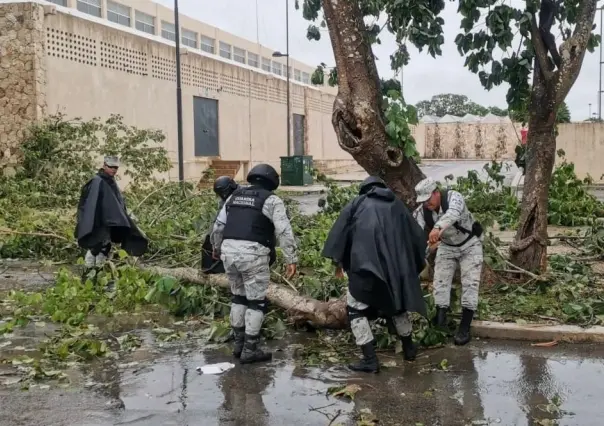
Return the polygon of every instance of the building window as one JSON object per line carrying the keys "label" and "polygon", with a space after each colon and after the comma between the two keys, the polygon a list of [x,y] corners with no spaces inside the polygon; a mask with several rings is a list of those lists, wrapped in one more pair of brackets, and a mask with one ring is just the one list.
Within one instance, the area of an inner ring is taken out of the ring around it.
{"label": "building window", "polygon": [[77,0],[77,10],[84,13],[97,17],[101,17],[101,0]]}
{"label": "building window", "polygon": [[283,71],[283,67],[281,63],[274,61],[272,63],[272,71],[273,73],[278,75],[282,75]]}
{"label": "building window", "polygon": [[302,83],[306,84],[310,84],[310,77],[309,73],[303,72],[302,73]]}
{"label": "building window", "polygon": [[139,11],[137,10],[135,13],[135,28],[140,31],[150,34],[155,35],[155,17]]}
{"label": "building window", "polygon": [[294,79],[297,81],[301,81],[301,71],[297,69],[294,69]]}
{"label": "building window", "polygon": [[257,68],[259,67],[259,61],[258,63],[259,58],[258,55],[250,52],[248,52],[248,65]]}
{"label": "building window", "polygon": [[67,0],[48,0],[52,3],[62,6],[67,6]]}
{"label": "building window", "polygon": [[267,72],[271,72],[271,60],[263,57],[262,60],[262,69]]}
{"label": "building window", "polygon": [[166,39],[173,41],[177,40],[176,39],[175,29],[175,25],[171,23],[162,20],[161,23],[161,36]]}
{"label": "building window", "polygon": [[112,22],[126,26],[130,28],[131,20],[131,9],[128,7],[112,1],[108,0],[107,3],[107,19]]}
{"label": "building window", "polygon": [[219,52],[220,56],[224,58],[231,59],[231,45],[223,42],[219,42]]}
{"label": "building window", "polygon": [[246,63],[246,52],[244,49],[236,48],[238,47],[233,47],[233,59],[237,62],[244,64]]}
{"label": "building window", "polygon": [[200,49],[208,53],[215,54],[215,39],[213,39],[203,35],[201,35],[200,38]]}
{"label": "building window", "polygon": [[197,43],[197,38],[198,34],[195,32],[182,28],[182,44],[187,46],[193,48],[197,49],[198,44]]}

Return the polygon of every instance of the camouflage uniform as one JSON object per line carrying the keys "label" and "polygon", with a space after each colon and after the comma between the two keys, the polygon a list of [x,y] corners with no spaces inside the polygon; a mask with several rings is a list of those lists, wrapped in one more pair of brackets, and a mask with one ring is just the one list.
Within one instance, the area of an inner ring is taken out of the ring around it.
{"label": "camouflage uniform", "polygon": [[[363,316],[352,319],[351,324],[350,324],[352,332],[355,337],[357,346],[363,346],[369,343],[373,342],[374,338],[370,326],[368,318]],[[412,323],[407,312],[405,312],[392,318],[397,334],[402,337],[410,336],[412,332]],[[351,308],[361,311],[371,308],[368,305],[358,301],[347,291],[347,305]]]}
{"label": "camouflage uniform", "polygon": [[[469,237],[452,226],[456,222],[463,228],[471,230],[474,220],[466,205],[463,197],[459,192],[450,190],[448,193],[449,207],[446,213],[442,214],[442,209],[432,213],[436,227],[446,228],[442,233],[436,256],[434,278],[434,296],[436,305],[447,309],[450,304],[450,294],[453,279],[458,263],[460,267],[462,288],[462,307],[475,311],[477,307],[480,281],[483,261],[483,251],[482,244],[479,238],[473,237],[460,247],[454,247]],[[414,216],[421,227],[425,228],[425,222],[423,209],[421,205],[414,212]]]}
{"label": "camouflage uniform", "polygon": [[[269,263],[270,249],[256,242],[240,240],[223,240],[223,231],[227,219],[226,210],[223,206],[216,220],[211,237],[213,247],[220,248],[221,258],[224,263],[226,274],[229,279],[233,295],[244,296],[247,300],[262,301],[266,298],[270,277],[270,270]],[[275,228],[275,235],[283,252],[287,264],[297,264],[296,244],[292,228],[286,213],[285,205],[279,197],[271,195],[264,204],[262,213],[271,220]],[[264,316],[261,311],[249,309],[244,305],[232,302],[230,320],[233,327],[245,327],[246,333],[255,335],[260,332]]]}

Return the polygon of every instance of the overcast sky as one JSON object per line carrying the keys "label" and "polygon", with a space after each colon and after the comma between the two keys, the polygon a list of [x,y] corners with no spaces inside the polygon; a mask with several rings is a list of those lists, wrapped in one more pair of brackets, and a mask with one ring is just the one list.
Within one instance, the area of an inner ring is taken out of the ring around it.
{"label": "overcast sky", "polygon": [[[457,2],[446,1],[446,10],[441,14],[445,21],[445,43],[442,56],[434,59],[425,53],[420,53],[410,45],[411,61],[404,71],[404,94],[408,102],[415,103],[441,93],[452,93],[463,94],[479,104],[506,107],[505,96],[507,88],[503,86],[488,92],[483,89],[477,76],[463,67],[464,59],[457,51],[454,40],[459,31],[460,17],[457,13]],[[182,13],[241,37],[254,41],[258,39],[262,45],[285,52],[285,0],[179,0],[179,8]],[[290,16],[290,52],[292,57],[313,66],[323,62],[330,66],[334,65],[333,53],[327,32],[323,32],[321,41],[307,41],[306,30],[309,23],[303,19],[301,10],[294,10],[294,0],[289,0]],[[591,54],[587,52],[581,73],[566,100],[570,108],[573,121],[587,119],[589,115],[589,103],[593,114],[597,112],[599,68],[599,50]],[[377,65],[382,78],[393,77],[389,64],[389,57],[396,47],[393,37],[384,31],[381,45],[373,45],[374,52],[378,58]],[[169,7],[173,7],[173,0],[155,0]],[[599,24],[599,12],[595,19]]]}

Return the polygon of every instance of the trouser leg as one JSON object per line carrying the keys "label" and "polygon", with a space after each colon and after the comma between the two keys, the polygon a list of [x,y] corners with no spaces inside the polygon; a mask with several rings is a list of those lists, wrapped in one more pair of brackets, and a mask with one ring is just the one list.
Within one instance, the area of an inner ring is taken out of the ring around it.
{"label": "trouser leg", "polygon": [[245,342],[241,358],[241,363],[250,363],[267,361],[272,359],[272,353],[263,351],[258,347],[261,329],[265,315],[268,309],[268,302],[266,298],[270,278],[269,255],[251,255],[244,258],[239,266],[242,276],[248,303],[248,308],[245,315]]}
{"label": "trouser leg", "polygon": [[477,239],[470,242],[464,249],[460,261],[460,266],[462,289],[462,316],[459,327],[454,339],[455,345],[466,345],[471,339],[470,329],[474,314],[478,306],[478,299],[480,282],[483,263],[483,254],[481,242]]}
{"label": "trouser leg", "polygon": [[359,363],[355,364],[350,364],[349,368],[354,371],[358,371],[375,373],[379,372],[379,364],[377,356],[375,352],[375,341],[370,326],[369,321],[366,315],[369,309],[368,305],[358,301],[348,291],[347,298],[347,304],[348,316],[352,332],[355,338],[356,344],[362,349],[363,357]]}
{"label": "trouser leg", "polygon": [[434,283],[433,293],[436,306],[443,308],[448,308],[450,305],[450,300],[451,288],[458,261],[459,255],[458,253],[459,249],[441,244],[438,249],[435,262]]}
{"label": "trouser leg", "polygon": [[407,311],[405,313],[395,316],[392,319],[397,333],[401,340],[403,348],[404,358],[406,360],[411,361],[415,359],[417,352],[417,348],[412,339],[412,321]]}
{"label": "trouser leg", "polygon": [[436,256],[433,286],[433,292],[436,308],[436,315],[433,321],[434,325],[443,329],[447,327],[447,312],[450,305],[450,300],[451,288],[458,261],[458,248],[448,246],[441,244],[438,249]]}
{"label": "trouser leg", "polygon": [[462,289],[462,296],[461,303],[462,307],[475,311],[478,305],[479,289],[483,264],[483,251],[481,242],[476,238],[476,242],[464,249],[460,259],[460,270]]}
{"label": "trouser leg", "polygon": [[228,280],[230,285],[232,297],[231,301],[230,322],[233,331],[234,341],[233,354],[236,358],[240,357],[243,349],[245,332],[245,316],[248,304],[242,277],[236,266],[234,257],[222,254],[222,258]]}

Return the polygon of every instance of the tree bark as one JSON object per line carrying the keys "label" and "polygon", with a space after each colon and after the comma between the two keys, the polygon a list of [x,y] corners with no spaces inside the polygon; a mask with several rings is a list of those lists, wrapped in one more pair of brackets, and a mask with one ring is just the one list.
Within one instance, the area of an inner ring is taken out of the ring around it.
{"label": "tree bark", "polygon": [[332,121],[340,147],[347,152],[371,175],[380,176],[397,195],[412,209],[416,206],[414,186],[425,176],[413,160],[405,156],[402,149],[391,144],[385,128],[385,120],[382,109],[382,98],[379,78],[372,50],[358,2],[338,0],[322,0],[323,9],[332,45],[338,73],[338,94],[334,103]]}
{"label": "tree bark", "polygon": [[555,72],[546,51],[534,17],[532,19],[532,35],[531,39],[535,52],[533,80],[529,110],[529,131],[527,137],[527,151],[526,170],[519,226],[513,243],[510,247],[511,260],[515,265],[530,271],[545,271],[547,264],[547,228],[548,192],[555,160],[556,146],[556,113],[579,75],[590,36],[596,9],[596,0],[583,0],[580,5],[577,15],[577,23],[571,37],[560,46],[561,65]]}
{"label": "tree bark", "polygon": [[[310,322],[315,326],[321,328],[344,329],[348,324],[346,305],[345,299],[334,299],[324,302],[301,295],[282,285],[270,282],[266,298],[273,304],[285,310],[291,319],[297,322]],[[192,268],[176,268],[146,267],[145,269],[156,275],[173,277],[193,284],[208,285],[231,289],[228,280],[225,275],[206,275],[200,274],[199,270]]]}
{"label": "tree bark", "polygon": [[[511,260],[515,265],[530,271],[545,271],[547,264],[547,231],[548,191],[555,159],[556,142],[555,137],[555,119],[557,106],[555,96],[555,87],[553,79],[546,80],[546,76],[551,75],[551,70],[547,70],[543,73],[535,72],[533,78],[533,83],[530,101],[527,142],[526,169],[519,225],[514,242],[510,247]],[[538,56],[535,60],[535,70],[549,66],[549,61],[539,61]]]}

